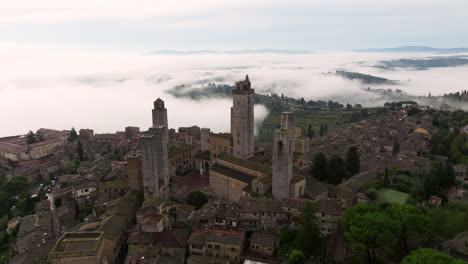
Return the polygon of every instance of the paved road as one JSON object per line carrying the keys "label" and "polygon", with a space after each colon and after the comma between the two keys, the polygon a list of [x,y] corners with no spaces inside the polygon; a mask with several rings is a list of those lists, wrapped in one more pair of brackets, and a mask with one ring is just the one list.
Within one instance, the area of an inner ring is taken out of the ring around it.
{"label": "paved road", "polygon": [[61,235],[60,233],[59,220],[57,214],[55,205],[54,200],[53,192],[47,194],[48,199],[50,202],[50,206],[52,218],[52,223],[54,236],[56,239]]}

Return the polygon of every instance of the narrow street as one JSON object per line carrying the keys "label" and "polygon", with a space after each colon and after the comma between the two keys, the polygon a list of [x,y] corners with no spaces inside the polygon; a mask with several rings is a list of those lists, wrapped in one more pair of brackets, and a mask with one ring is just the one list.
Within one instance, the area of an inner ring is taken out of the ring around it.
{"label": "narrow street", "polygon": [[53,192],[47,194],[48,199],[50,202],[50,206],[52,218],[52,222],[54,237],[57,239],[60,235],[60,231],[59,222],[58,218],[54,201]]}

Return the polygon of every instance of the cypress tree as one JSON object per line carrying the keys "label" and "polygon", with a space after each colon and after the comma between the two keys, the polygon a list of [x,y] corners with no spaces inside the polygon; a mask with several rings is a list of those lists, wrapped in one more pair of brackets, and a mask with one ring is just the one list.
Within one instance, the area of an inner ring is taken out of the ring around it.
{"label": "cypress tree", "polygon": [[308,125],[308,130],[307,134],[310,140],[313,136],[313,132],[311,124]]}
{"label": "cypress tree", "polygon": [[77,147],[77,151],[79,158],[80,161],[84,161],[84,151],[80,140],[78,140]]}
{"label": "cypress tree", "polygon": [[358,151],[357,147],[353,146],[349,147],[346,153],[346,168],[349,175],[352,176],[359,172],[360,168],[360,160]]}
{"label": "cypress tree", "polygon": [[327,174],[327,183],[336,185],[337,184],[341,183],[346,174],[346,168],[344,160],[340,157],[336,155],[334,155],[329,159],[328,163]]}
{"label": "cypress tree", "polygon": [[325,155],[321,152],[319,152],[314,156],[312,166],[310,173],[312,174],[312,176],[320,180],[325,180],[327,177],[327,160]]}

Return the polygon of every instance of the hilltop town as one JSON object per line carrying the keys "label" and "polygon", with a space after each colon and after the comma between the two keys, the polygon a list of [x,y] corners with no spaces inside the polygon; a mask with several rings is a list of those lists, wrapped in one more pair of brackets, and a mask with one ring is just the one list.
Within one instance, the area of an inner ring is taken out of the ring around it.
{"label": "hilltop town", "polygon": [[[279,119],[267,142],[260,142],[254,134],[254,105],[257,101],[251,81],[247,75],[244,80],[237,82],[231,91],[232,100],[230,133],[218,133],[198,126],[171,128],[165,101],[157,97],[151,110],[152,124],[150,128],[127,126],[123,132],[96,134],[91,127],[64,131],[43,128],[25,135],[0,138],[0,238],[2,242],[0,263],[149,263],[199,264],[206,263],[294,263],[295,257],[309,263],[360,263],[367,258],[372,263],[408,263],[420,253],[442,258],[448,263],[464,263],[468,258],[468,113],[461,111],[441,111],[411,103],[388,103],[378,115],[367,114],[367,109],[347,106],[347,114],[360,117],[340,129],[330,130],[323,124],[316,136],[314,128],[298,122],[300,116],[309,110],[305,101],[301,106],[284,103],[289,108],[279,114]],[[280,102],[287,102],[288,97],[274,97]],[[331,106],[326,114],[334,113]]]}

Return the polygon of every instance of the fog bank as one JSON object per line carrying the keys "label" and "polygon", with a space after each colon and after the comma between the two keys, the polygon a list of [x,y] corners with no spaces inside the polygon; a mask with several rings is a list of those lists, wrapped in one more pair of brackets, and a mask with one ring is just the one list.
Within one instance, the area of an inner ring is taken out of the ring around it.
{"label": "fog bank", "polygon": [[[307,99],[334,99],[354,104],[360,103],[366,106],[382,105],[374,98],[361,90],[367,86],[356,80],[350,80],[324,73],[341,69],[374,75],[401,82],[400,86],[370,86],[374,88],[398,88],[415,95],[437,95],[466,89],[466,79],[468,67],[439,68],[422,71],[402,70],[386,70],[370,67],[380,60],[434,56],[434,54],[391,54],[342,52],[310,54],[207,54],[181,55],[151,55],[107,52],[85,52],[78,50],[0,43],[0,59],[4,65],[0,79],[0,136],[20,134],[43,127],[59,129],[82,128],[93,128],[97,132],[114,132],[130,125],[147,129],[151,124],[152,102],[159,97],[166,101],[170,128],[197,125],[201,127],[208,127],[217,132],[229,132],[231,99],[209,99],[198,101],[175,98],[165,92],[177,85],[185,84],[200,87],[211,82],[230,84],[242,79],[248,74],[257,93],[283,93],[290,97],[303,97]],[[256,118],[259,123],[267,114],[266,107],[256,106]]]}

